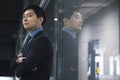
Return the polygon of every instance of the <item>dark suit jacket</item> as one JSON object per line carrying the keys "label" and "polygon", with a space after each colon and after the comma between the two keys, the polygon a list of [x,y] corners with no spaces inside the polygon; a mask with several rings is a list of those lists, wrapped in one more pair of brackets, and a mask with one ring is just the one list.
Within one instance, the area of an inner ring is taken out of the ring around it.
{"label": "dark suit jacket", "polygon": [[78,43],[71,35],[64,31],[62,31],[62,80],[78,80]]}
{"label": "dark suit jacket", "polygon": [[[27,57],[21,64],[17,64],[16,62],[16,58],[12,60],[11,65],[12,67],[15,71],[17,77],[20,77],[20,80],[49,80],[51,67],[52,62],[52,58],[53,52],[52,46],[50,42],[43,32],[41,30],[30,42],[27,47],[22,49],[23,56]],[[36,70],[33,70],[35,67],[39,69]]]}

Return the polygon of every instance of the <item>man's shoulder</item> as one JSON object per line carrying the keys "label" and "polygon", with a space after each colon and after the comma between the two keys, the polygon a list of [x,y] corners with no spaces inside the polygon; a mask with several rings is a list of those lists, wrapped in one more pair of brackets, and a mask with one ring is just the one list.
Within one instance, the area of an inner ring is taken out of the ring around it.
{"label": "man's shoulder", "polygon": [[67,38],[72,38],[72,37],[68,32],[64,31],[62,31],[62,37]]}

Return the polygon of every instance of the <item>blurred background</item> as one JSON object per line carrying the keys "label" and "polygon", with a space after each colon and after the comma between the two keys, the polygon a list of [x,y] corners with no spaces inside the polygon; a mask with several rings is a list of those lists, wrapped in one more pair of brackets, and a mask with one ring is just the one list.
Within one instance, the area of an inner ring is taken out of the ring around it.
{"label": "blurred background", "polygon": [[1,9],[0,16],[0,67],[0,80],[17,80],[17,79],[14,73],[11,69],[10,67],[10,63],[11,59],[15,56],[21,46],[21,44],[27,32],[25,31],[21,22],[22,18],[22,12],[24,8],[25,7],[30,4],[35,4],[40,6],[44,8],[46,12],[47,16],[47,20],[46,24],[44,28],[48,35],[54,47],[54,57],[53,66],[51,74],[50,80],[61,80],[62,75],[61,71],[61,67],[62,63],[61,60],[63,59],[61,55],[63,54],[61,53],[62,47],[60,46],[61,42],[61,29],[63,25],[63,19],[62,21],[64,11],[67,7],[72,6],[78,6],[83,19],[83,24],[80,37],[78,38],[80,39],[79,44],[78,62],[79,62],[77,66],[79,67],[78,80],[97,80],[96,65],[99,64],[100,72],[99,76],[99,80],[120,80],[120,46],[120,39],[119,12],[119,0],[0,0],[0,11]]}

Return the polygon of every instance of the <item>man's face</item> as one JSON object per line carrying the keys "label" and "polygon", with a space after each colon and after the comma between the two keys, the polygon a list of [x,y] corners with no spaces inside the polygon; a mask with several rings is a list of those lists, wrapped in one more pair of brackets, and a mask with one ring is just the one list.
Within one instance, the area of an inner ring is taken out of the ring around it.
{"label": "man's face", "polygon": [[25,29],[31,31],[32,31],[39,27],[40,25],[41,27],[42,22],[39,17],[38,19],[35,13],[32,9],[29,9],[25,11],[23,15],[23,20],[22,21]]}
{"label": "man's face", "polygon": [[68,25],[66,26],[70,26],[68,27],[74,30],[80,30],[82,25],[82,18],[80,13],[76,11],[75,11],[71,17],[70,16],[70,20],[69,18],[67,22]]}

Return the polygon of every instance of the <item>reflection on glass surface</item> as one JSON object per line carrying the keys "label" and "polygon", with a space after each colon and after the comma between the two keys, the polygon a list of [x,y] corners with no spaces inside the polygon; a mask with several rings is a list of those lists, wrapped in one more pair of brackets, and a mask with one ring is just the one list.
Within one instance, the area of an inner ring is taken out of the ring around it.
{"label": "reflection on glass surface", "polygon": [[0,80],[14,80],[14,78],[12,77],[0,76]]}
{"label": "reflection on glass surface", "polygon": [[[78,60],[79,73],[78,80],[97,80],[95,79],[99,78],[99,80],[119,80],[120,76],[120,62],[119,41],[119,19],[119,7],[118,9],[119,4],[119,0],[79,0],[75,0],[72,2],[73,0],[62,0],[60,1],[61,6],[58,7],[64,11],[58,16],[63,16],[63,14],[67,7],[72,6],[78,6],[80,7],[80,12],[82,16],[83,20],[83,25],[81,30],[81,34],[79,38],[80,39],[79,44],[79,56],[78,54],[79,62]],[[99,77],[96,77],[97,73],[96,71],[97,67],[97,63],[99,63],[99,69],[100,69],[99,73]],[[66,59],[63,59],[63,55],[59,57],[57,57],[61,60],[66,61]],[[89,46],[89,42],[92,42],[93,40],[93,42],[92,46]],[[57,63],[62,65],[57,65],[59,66],[63,65],[63,63],[59,62]],[[69,1],[70,5],[65,3]],[[63,26],[62,22],[58,22],[61,23],[60,26],[58,26],[59,28],[62,24]],[[66,55],[67,57],[68,59],[70,55]],[[96,42],[96,40],[99,40],[99,43]],[[58,74],[58,77],[60,77],[62,76]],[[60,51],[63,50],[63,46],[61,50],[60,48]],[[75,1],[79,1],[77,4]],[[57,21],[63,21],[61,20],[57,19],[59,20]],[[60,78],[59,78],[59,80],[63,80]],[[61,54],[59,51],[59,55]],[[80,5],[78,4],[79,3],[80,3]],[[57,35],[60,36],[62,35]]]}

